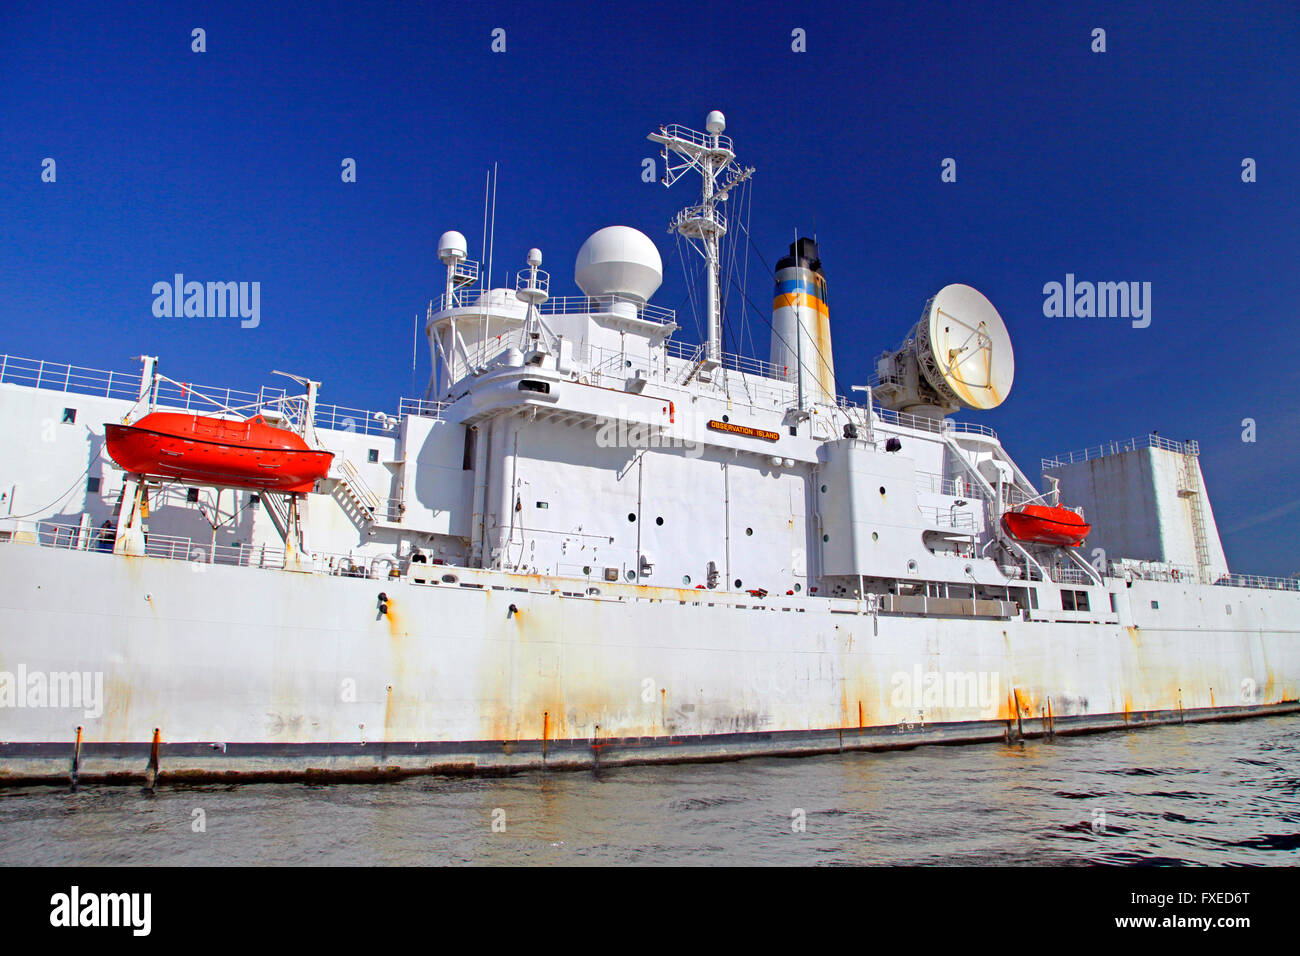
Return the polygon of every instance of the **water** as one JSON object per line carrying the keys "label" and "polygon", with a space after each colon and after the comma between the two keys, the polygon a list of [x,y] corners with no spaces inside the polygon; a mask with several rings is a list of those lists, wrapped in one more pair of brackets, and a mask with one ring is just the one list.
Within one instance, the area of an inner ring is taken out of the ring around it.
{"label": "water", "polygon": [[648,767],[484,779],[418,778],[394,784],[201,786],[146,793],[134,788],[0,790],[0,863],[89,865],[152,864],[419,864],[423,865],[768,864],[1190,864],[1293,865],[1300,861],[1300,715],[1233,723],[1190,725],[1020,744],[922,748],[904,752],[791,759],[766,758],[714,765]]}

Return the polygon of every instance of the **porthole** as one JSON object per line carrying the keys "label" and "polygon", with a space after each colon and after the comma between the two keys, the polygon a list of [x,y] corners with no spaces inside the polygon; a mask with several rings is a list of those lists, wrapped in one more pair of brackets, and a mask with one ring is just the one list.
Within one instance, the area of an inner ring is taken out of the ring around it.
{"label": "porthole", "polygon": [[656,517],[656,525],[661,526],[664,524],[664,520],[662,516]]}
{"label": "porthole", "polygon": [[635,580],[636,576],[636,570],[628,570],[626,573],[626,578],[630,581]]}
{"label": "porthole", "polygon": [[797,593],[801,592],[802,588],[801,582],[794,585],[794,591]]}
{"label": "porthole", "polygon": [[458,579],[456,575],[448,573],[441,576],[442,583],[447,584],[454,584],[458,583]]}
{"label": "porthole", "polygon": [[824,543],[829,541],[829,536],[828,534],[824,534],[822,539]]}
{"label": "porthole", "polygon": [[872,532],[872,539],[873,541],[877,541],[879,540],[879,536],[877,532]]}
{"label": "porthole", "polygon": [[821,484],[820,490],[822,493],[826,493],[828,489],[827,490],[827,485],[823,484],[822,486]]}
{"label": "porthole", "polygon": [[728,416],[724,414],[722,417],[722,421],[725,423],[729,423],[729,416]]}
{"label": "porthole", "polygon": [[682,580],[683,585],[691,585],[691,578],[689,574],[686,575],[683,575]]}
{"label": "porthole", "polygon": [[636,522],[636,517],[635,513],[629,513],[628,518],[629,522]]}
{"label": "porthole", "polygon": [[589,576],[592,572],[591,566],[583,566],[583,572],[584,576]]}
{"label": "porthole", "polygon": [[879,488],[879,492],[883,497],[886,493],[886,489],[884,486],[880,486]]}
{"label": "porthole", "polygon": [[746,528],[746,535],[748,536],[752,536],[753,534],[753,529],[751,528]]}
{"label": "porthole", "polygon": [[913,559],[908,561],[907,568],[909,572],[914,573],[918,570],[918,566],[917,562]]}
{"label": "porthole", "polygon": [[734,586],[739,590],[742,586],[742,579],[735,579]]}

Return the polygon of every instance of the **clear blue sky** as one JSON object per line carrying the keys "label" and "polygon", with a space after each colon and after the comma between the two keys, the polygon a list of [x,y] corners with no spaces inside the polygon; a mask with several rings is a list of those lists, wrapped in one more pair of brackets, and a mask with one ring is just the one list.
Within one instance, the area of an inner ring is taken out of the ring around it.
{"label": "clear blue sky", "polygon": [[[484,170],[498,160],[497,274],[519,267],[528,246],[543,248],[557,294],[572,294],[572,260],[584,237],[604,224],[633,224],[657,240],[669,271],[657,303],[682,306],[685,288],[666,221],[694,187],[643,184],[640,160],[657,152],[643,137],[661,122],[700,126],[708,109],[724,109],[744,162],[755,165],[753,235],[769,264],[782,254],[796,228],[818,233],[829,284],[840,383],[864,382],[879,351],[898,344],[935,290],[957,280],[984,290],[1006,319],[1016,347],[1017,381],[1006,404],[983,416],[1032,475],[1042,455],[1157,429],[1166,438],[1197,437],[1229,560],[1240,571],[1285,574],[1300,570],[1299,370],[1288,357],[1297,337],[1300,17],[1294,3],[856,4],[847,8],[764,3],[520,4],[167,2],[152,4],[5,4],[0,16],[0,298],[6,322],[0,352],[124,370],[141,351],[161,354],[163,371],[177,379],[255,389],[278,367],[324,379],[323,401],[391,410],[410,389],[412,318],[441,287],[436,238],[455,227],[480,246]],[[260,281],[261,327],[244,331],[234,319],[155,319],[151,286],[177,272],[198,280]],[[1042,286],[1070,272],[1084,280],[1152,282],[1152,326],[1134,330],[1126,320],[1044,318]],[[767,272],[750,260],[750,297],[764,308],[772,299]],[[751,314],[745,322],[764,358],[768,330]],[[942,158],[957,159],[958,182],[940,183]],[[357,159],[358,182],[340,182],[342,158]],[[1242,158],[1258,161],[1258,183],[1241,182]],[[190,52],[192,28],[207,30],[207,53]],[[1107,30],[1107,53],[1090,52],[1092,28]],[[507,53],[489,51],[493,28],[506,29]],[[40,182],[43,158],[57,160],[57,183]],[[807,53],[790,51],[793,28],[807,30]],[[1258,422],[1258,442],[1240,441],[1245,417]],[[418,392],[423,392],[430,360],[421,342]]]}

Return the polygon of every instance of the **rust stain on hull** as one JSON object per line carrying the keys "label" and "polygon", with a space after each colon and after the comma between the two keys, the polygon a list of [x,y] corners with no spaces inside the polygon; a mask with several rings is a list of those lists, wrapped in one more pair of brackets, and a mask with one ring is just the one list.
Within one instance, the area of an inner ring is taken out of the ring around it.
{"label": "rust stain on hull", "polygon": [[[612,738],[596,733],[589,739],[556,741],[564,747],[557,759],[542,759],[541,747],[522,746],[541,742],[529,741],[505,749],[514,759],[494,762],[469,753],[432,757],[421,763],[393,763],[391,757],[367,766],[313,766],[314,758],[300,758],[307,766],[249,770],[186,766],[186,758],[175,755],[165,758],[171,769],[162,769],[162,760],[151,757],[148,767],[129,768],[130,758],[121,758],[122,770],[99,767],[82,775],[81,782],[89,784],[165,783],[184,784],[203,782],[383,782],[430,775],[502,776],[545,769],[588,770],[600,766],[629,766],[642,764],[724,762],[754,756],[811,756],[851,750],[886,751],[932,744],[988,743],[1002,739],[997,720],[988,720],[945,735],[919,725],[901,733],[898,727],[872,727],[870,736],[845,735],[838,729],[775,741],[765,734],[756,734],[755,747],[743,741],[714,743],[707,739],[663,738],[658,739]],[[1134,726],[1142,728],[1183,722],[1231,721],[1300,712],[1300,700],[1276,705],[1228,708],[1179,714],[1176,710],[1135,714]],[[1103,714],[1055,725],[1054,734],[1069,735],[1125,729],[1127,715]],[[47,785],[61,776],[57,771],[45,773],[0,772],[0,786]],[[1046,729],[1030,730],[1024,738],[1047,738]],[[160,745],[160,732],[150,750],[155,754]]]}

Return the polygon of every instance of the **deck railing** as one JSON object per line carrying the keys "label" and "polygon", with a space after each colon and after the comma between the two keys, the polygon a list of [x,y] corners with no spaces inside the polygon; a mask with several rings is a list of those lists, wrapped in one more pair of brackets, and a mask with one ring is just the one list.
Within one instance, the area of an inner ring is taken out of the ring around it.
{"label": "deck railing", "polygon": [[1042,469],[1046,470],[1083,462],[1093,459],[1148,448],[1156,448],[1179,453],[1197,453],[1199,449],[1195,441],[1182,442],[1170,440],[1155,434],[1147,435],[1112,441],[1076,451],[1059,454],[1041,461]]}
{"label": "deck railing", "polygon": [[[139,399],[140,373],[100,370],[4,354],[0,358],[0,384],[12,384],[68,393],[133,401]],[[225,408],[250,415],[265,406],[278,407],[288,396],[284,389],[268,386],[255,393],[221,386],[207,386],[159,380],[155,395],[157,405],[164,408],[219,415]],[[394,417],[381,412],[318,402],[314,419],[315,428],[382,436],[394,431],[396,421]],[[429,409],[438,404],[403,398],[399,404],[402,414],[411,404],[420,404]],[[431,414],[426,411],[412,414]]]}
{"label": "deck railing", "polygon": [[[209,564],[283,570],[286,552],[280,547],[246,544],[212,546],[212,542],[148,532],[145,536],[145,551],[147,556],[161,559],[188,562],[200,573]],[[112,528],[83,528],[79,525],[44,521],[28,521],[0,517],[0,544],[32,544],[53,549],[112,553],[116,531]],[[312,551],[309,556],[316,572],[334,575],[381,578],[388,572],[370,566],[390,560],[342,553]]]}

